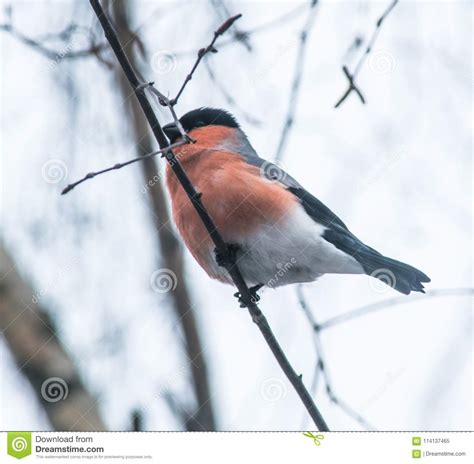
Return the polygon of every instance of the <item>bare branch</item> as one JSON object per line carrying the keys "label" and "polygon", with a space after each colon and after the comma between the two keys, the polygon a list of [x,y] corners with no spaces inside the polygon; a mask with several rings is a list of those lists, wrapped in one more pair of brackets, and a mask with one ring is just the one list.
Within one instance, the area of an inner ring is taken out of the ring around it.
{"label": "bare branch", "polygon": [[35,49],[40,53],[49,59],[59,61],[66,59],[73,59],[94,56],[98,57],[100,52],[106,48],[107,48],[107,43],[99,44],[93,43],[91,38],[91,43],[88,48],[74,51],[65,49],[63,50],[55,50],[45,45],[44,43],[55,38],[63,40],[71,35],[72,32],[80,29],[80,27],[75,25],[71,25],[64,31],[54,34],[50,34],[41,40],[32,38],[27,36],[17,29],[12,24],[8,23],[6,24],[0,24],[0,30],[7,32],[13,37],[22,43]]}
{"label": "bare branch", "polygon": [[349,95],[353,90],[358,96],[363,104],[367,103],[366,102],[364,97],[360,90],[356,85],[354,81],[355,76],[350,74],[349,69],[345,66],[343,66],[342,69],[349,83],[349,87],[339,100],[335,105],[335,108],[338,108]]}
{"label": "bare branch", "polygon": [[147,84],[143,84],[143,88],[150,91],[157,100],[160,105],[168,107],[171,114],[174,122],[179,131],[181,136],[186,143],[193,143],[195,142],[185,131],[174,109],[174,103],[167,97],[157,89],[154,87],[154,83],[151,82]]}
{"label": "bare branch", "polygon": [[364,52],[357,63],[352,74],[345,65],[342,69],[348,81],[348,88],[335,105],[335,108],[338,108],[352,92],[355,92],[359,97],[362,103],[365,104],[365,100],[361,92],[355,83],[355,80],[363,64],[372,50],[381,28],[382,24],[397,4],[399,0],[393,0],[384,12],[378,19],[376,22],[375,28]]}
{"label": "bare branch", "polygon": [[59,337],[53,322],[44,308],[40,296],[19,273],[12,258],[0,242],[0,330],[14,358],[19,370],[31,384],[37,399],[55,430],[86,431],[104,431],[105,427],[97,407],[97,402],[85,388],[76,365]]}
{"label": "bare branch", "polygon": [[299,45],[294,71],[294,75],[289,96],[289,101],[287,113],[278,145],[275,157],[275,161],[279,161],[282,159],[286,145],[294,120],[303,73],[305,59],[308,39],[310,33],[316,17],[318,0],[312,0],[309,13],[305,24],[300,32]]}
{"label": "bare branch", "polygon": [[236,21],[243,15],[238,14],[229,18],[214,32],[214,36],[212,40],[208,46],[199,50],[197,54],[197,58],[190,72],[186,77],[182,85],[177,94],[171,101],[171,105],[173,106],[177,104],[180,97],[189,81],[192,79],[193,75],[202,59],[206,54],[211,53],[217,53],[218,50],[214,47],[214,45],[219,36],[225,33],[233,24]]}
{"label": "bare branch", "polygon": [[347,415],[361,425],[364,429],[372,431],[376,429],[360,414],[356,411],[347,403],[334,393],[334,389],[330,380],[326,361],[323,350],[321,336],[321,325],[317,321],[304,296],[301,285],[298,285],[296,290],[299,303],[301,308],[313,330],[313,339],[316,356],[316,366],[312,385],[314,394],[315,393],[319,374],[323,378],[326,392],[331,402],[342,410]]}
{"label": "bare branch", "polygon": [[320,323],[320,329],[326,329],[366,315],[375,312],[391,307],[410,303],[422,299],[452,296],[474,296],[474,288],[448,288],[446,289],[438,289],[430,290],[425,294],[396,297],[379,302],[363,306],[359,308],[351,310]]}
{"label": "bare branch", "polygon": [[[208,377],[207,361],[199,330],[196,309],[191,300],[191,293],[186,274],[182,246],[174,231],[170,226],[170,212],[158,169],[154,159],[148,158],[139,164],[142,177],[147,186],[145,190],[150,206],[150,218],[153,222],[156,235],[160,259],[159,265],[174,271],[178,284],[175,291],[168,293],[170,304],[175,316],[177,325],[182,333],[182,342],[186,357],[186,364],[189,370],[190,384],[196,404],[192,412],[193,420],[185,423],[188,430],[201,431],[212,431],[216,429],[216,422],[211,390]],[[138,98],[130,98],[130,83],[120,67],[114,66],[115,72],[122,101],[126,101],[128,106],[125,114],[132,128],[135,141],[135,148],[139,157],[153,149],[154,141]],[[128,55],[132,69],[138,69],[138,50],[131,45],[135,42],[135,34],[130,27],[132,20],[129,16],[129,2],[125,0],[115,0],[112,5],[112,9],[119,39],[122,45],[123,53]],[[136,92],[144,93],[144,88],[137,87]]]}
{"label": "bare branch", "polygon": [[[248,52],[252,52],[252,46],[250,42],[248,34],[235,27],[232,34],[236,42],[240,43],[246,48]],[[221,19],[225,18],[232,16],[226,4],[220,0],[211,0],[212,5]],[[222,9],[222,14],[220,13]]]}
{"label": "bare branch", "polygon": [[[239,270],[235,260],[204,206],[201,200],[202,194],[196,191],[186,174],[180,162],[176,158],[172,151],[166,151],[166,158],[207,230],[221,256],[229,258],[224,260],[225,267],[239,291],[243,302],[260,330],[277,361],[299,396],[318,429],[328,431],[328,426],[317,408],[302,381],[301,376],[297,375],[275,337],[265,317],[257,305]],[[98,0],[89,0],[104,30],[105,35],[111,46],[137,98],[159,144],[161,149],[167,148],[169,144],[148,100],[142,90],[138,89],[140,83],[134,70],[124,52],[117,35]],[[208,47],[211,52],[218,36],[225,32],[240,15],[225,22],[215,33],[214,39]],[[175,104],[204,54],[206,49],[202,49],[194,66],[174,100]]]}
{"label": "bare branch", "polygon": [[412,302],[421,299],[451,296],[470,296],[474,295],[474,288],[464,288],[442,289],[433,290],[423,295],[414,295],[408,299],[406,296],[393,298],[384,301],[368,305],[352,310],[330,319],[322,323],[318,323],[306,300],[302,291],[302,287],[300,284],[297,288],[297,295],[299,303],[309,323],[313,330],[313,339],[316,355],[316,367],[312,384],[312,391],[316,391],[317,381],[321,375],[325,383],[325,390],[330,400],[343,411],[367,430],[376,430],[364,417],[352,408],[349,404],[342,400],[335,394],[328,374],[327,365],[323,353],[321,338],[321,332],[325,329],[329,328],[365,315],[391,307]]}
{"label": "bare branch", "polygon": [[[300,16],[307,8],[307,3],[303,2],[303,3],[290,11],[279,16],[252,29],[245,31],[241,31],[240,34],[248,38],[256,34],[267,31],[271,29],[276,28],[282,24],[287,24],[291,20],[296,17]],[[235,33],[234,37],[220,42],[220,48],[233,44],[237,41],[242,41]],[[191,50],[179,51],[174,54],[176,56],[180,56],[191,55],[196,53],[195,49]]]}
{"label": "bare branch", "polygon": [[68,193],[80,184],[99,175],[109,172],[113,170],[117,170],[134,163],[140,161],[153,157],[159,154],[164,154],[164,152],[180,146],[184,145],[188,143],[187,141],[180,141],[171,145],[167,148],[162,150],[158,150],[141,156],[122,163],[118,163],[110,167],[101,170],[88,173],[84,177],[77,181],[67,186],[62,190],[61,195],[64,195]]}

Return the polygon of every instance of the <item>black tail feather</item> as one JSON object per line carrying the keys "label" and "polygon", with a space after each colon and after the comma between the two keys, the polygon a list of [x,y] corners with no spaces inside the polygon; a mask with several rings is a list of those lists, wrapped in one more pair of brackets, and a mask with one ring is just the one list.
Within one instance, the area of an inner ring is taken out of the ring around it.
{"label": "black tail feather", "polygon": [[423,283],[430,282],[430,278],[417,269],[409,265],[381,255],[369,257],[371,259],[363,259],[359,261],[368,275],[378,279],[402,293],[407,295],[412,291],[425,293]]}
{"label": "black tail feather", "polygon": [[415,291],[425,293],[423,284],[431,281],[427,275],[415,268],[409,265],[382,255],[378,252],[364,244],[348,231],[340,229],[329,229],[324,232],[323,237],[339,249],[353,257],[360,263],[366,274],[378,279],[402,293],[408,295],[411,291]]}

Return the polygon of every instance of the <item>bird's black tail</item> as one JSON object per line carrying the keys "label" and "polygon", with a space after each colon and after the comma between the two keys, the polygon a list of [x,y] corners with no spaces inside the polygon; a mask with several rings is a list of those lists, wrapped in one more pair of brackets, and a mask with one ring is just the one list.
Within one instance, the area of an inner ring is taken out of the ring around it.
{"label": "bird's black tail", "polygon": [[415,268],[409,265],[382,255],[362,242],[346,229],[339,228],[329,229],[324,232],[323,237],[338,248],[356,259],[362,266],[366,274],[378,279],[388,285],[402,293],[407,295],[412,291],[416,291],[424,293],[424,288],[423,283],[430,282],[430,278],[422,272]]}
{"label": "bird's black tail", "polygon": [[411,291],[415,291],[425,293],[423,283],[430,282],[430,278],[419,270],[409,265],[382,255],[374,255],[361,260],[358,259],[367,274],[378,279],[388,285],[402,293],[408,295]]}

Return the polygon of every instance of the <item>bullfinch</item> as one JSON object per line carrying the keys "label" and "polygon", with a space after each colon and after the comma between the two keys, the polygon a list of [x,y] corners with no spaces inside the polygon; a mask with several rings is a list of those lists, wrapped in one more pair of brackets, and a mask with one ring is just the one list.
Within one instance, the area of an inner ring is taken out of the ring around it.
{"label": "bullfinch", "polygon": [[[273,287],[313,281],[325,274],[366,274],[378,279],[404,294],[414,291],[425,293],[423,283],[430,282],[429,277],[414,267],[381,254],[358,239],[340,218],[278,166],[259,157],[233,115],[223,110],[204,107],[189,112],[180,119],[181,125],[195,142],[174,149],[175,156],[179,160],[197,191],[202,193],[201,199],[222,237],[234,252],[236,261],[244,279],[254,293],[263,286]],[[168,164],[166,171],[166,183],[171,197],[173,218],[179,232],[192,255],[211,278],[232,284],[230,276],[223,266],[210,238],[191,202]],[[176,124],[172,123],[162,128],[172,144],[182,138]]]}

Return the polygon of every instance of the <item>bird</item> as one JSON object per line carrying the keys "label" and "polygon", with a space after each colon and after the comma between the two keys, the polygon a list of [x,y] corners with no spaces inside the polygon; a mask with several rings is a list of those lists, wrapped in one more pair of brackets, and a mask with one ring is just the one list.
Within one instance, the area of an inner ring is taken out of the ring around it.
{"label": "bird", "polygon": [[[163,126],[163,130],[172,145],[183,140],[184,136],[193,142],[181,145],[172,151],[200,196],[201,200],[228,248],[253,296],[259,298],[257,292],[263,287],[275,288],[291,284],[312,282],[325,274],[367,274],[407,296],[412,291],[425,293],[423,283],[430,282],[430,278],[418,269],[402,262],[385,256],[359,240],[339,217],[279,166],[258,156],[235,117],[229,111],[208,107],[202,107],[185,113],[178,121]],[[225,264],[226,257],[221,255],[215,247],[194,206],[168,164],[166,168],[166,186],[170,195],[173,220],[185,244],[197,262],[211,278],[229,284],[233,283]]]}

